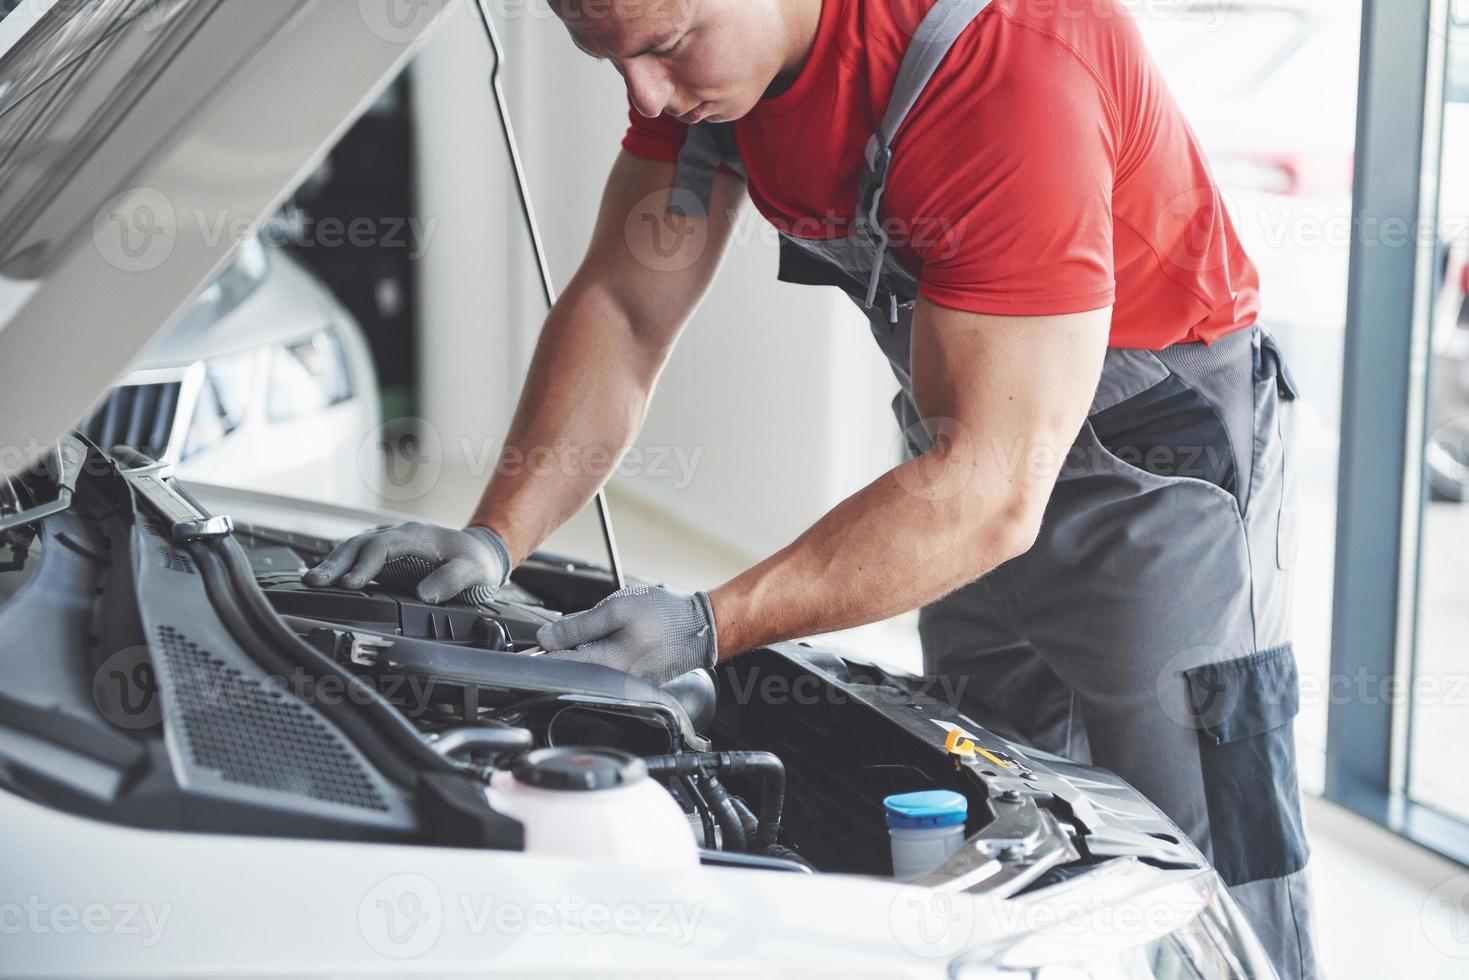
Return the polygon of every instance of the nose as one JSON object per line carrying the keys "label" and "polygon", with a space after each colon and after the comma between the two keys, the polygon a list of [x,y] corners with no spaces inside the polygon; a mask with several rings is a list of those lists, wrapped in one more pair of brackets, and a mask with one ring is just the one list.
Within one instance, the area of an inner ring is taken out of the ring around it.
{"label": "nose", "polygon": [[652,118],[661,115],[673,97],[675,88],[666,66],[651,58],[639,57],[624,62],[621,67],[632,105],[643,117]]}

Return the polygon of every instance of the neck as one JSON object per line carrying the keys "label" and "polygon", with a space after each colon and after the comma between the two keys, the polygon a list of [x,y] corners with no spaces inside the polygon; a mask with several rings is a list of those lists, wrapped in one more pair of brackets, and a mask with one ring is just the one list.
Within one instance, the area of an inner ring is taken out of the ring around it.
{"label": "neck", "polygon": [[765,94],[767,98],[780,94],[792,84],[808,61],[818,32],[823,2],[837,2],[837,0],[791,0],[784,8],[786,15],[785,29],[786,45],[785,58],[780,71]]}

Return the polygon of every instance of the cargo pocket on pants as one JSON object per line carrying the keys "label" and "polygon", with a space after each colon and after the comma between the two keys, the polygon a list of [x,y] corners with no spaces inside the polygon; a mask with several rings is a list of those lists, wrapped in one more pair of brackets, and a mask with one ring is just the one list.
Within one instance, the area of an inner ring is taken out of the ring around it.
{"label": "cargo pocket on pants", "polygon": [[1199,732],[1201,761],[1215,867],[1228,886],[1283,876],[1304,868],[1308,855],[1301,816],[1292,723],[1299,708],[1298,672],[1290,643],[1235,660],[1184,671],[1191,709]]}

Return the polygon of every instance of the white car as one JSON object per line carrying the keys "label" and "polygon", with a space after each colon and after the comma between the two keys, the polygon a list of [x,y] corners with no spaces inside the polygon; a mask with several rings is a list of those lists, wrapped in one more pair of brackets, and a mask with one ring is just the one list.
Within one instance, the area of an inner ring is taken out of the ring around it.
{"label": "white car", "polygon": [[360,327],[323,284],[283,249],[267,248],[258,236],[248,236],[226,269],[202,292],[179,322],[149,347],[77,427],[99,446],[127,445],[159,461],[175,464],[180,477],[328,500],[350,506],[372,506],[379,481],[360,469],[376,462],[374,435],[381,418],[373,359]]}
{"label": "white car", "polygon": [[[395,517],[179,479],[168,463],[66,432],[124,365],[180,316],[238,249],[192,217],[223,214],[251,223],[271,214],[436,23],[437,4],[404,8],[387,0],[166,1],[98,0],[0,20],[0,161],[0,447],[40,447],[0,458],[0,967],[8,977],[535,976],[754,976],[1268,978],[1275,974],[1216,872],[1163,814],[1115,775],[1034,750],[954,708],[938,681],[891,673],[843,652],[782,643],[656,688],[610,668],[536,656],[529,648],[538,625],[596,602],[613,588],[605,568],[555,555],[533,555],[490,604],[428,606],[378,583],[357,590],[305,588],[301,572],[344,536]],[[911,881],[894,878],[884,800],[909,791],[943,791],[958,849]],[[145,203],[156,238],[119,253],[111,217]]]}
{"label": "white car", "polygon": [[1433,360],[1430,391],[1429,432],[1424,454],[1428,489],[1435,499],[1444,501],[1469,502],[1469,11],[1459,4],[1449,38],[1443,126],[1440,202],[1440,284],[1434,309],[1432,336]]}

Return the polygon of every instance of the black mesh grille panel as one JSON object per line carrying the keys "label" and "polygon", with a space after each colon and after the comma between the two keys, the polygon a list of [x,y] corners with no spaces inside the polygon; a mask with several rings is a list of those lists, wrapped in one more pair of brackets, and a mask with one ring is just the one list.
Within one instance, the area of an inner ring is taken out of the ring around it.
{"label": "black mesh grille panel", "polygon": [[122,386],[112,390],[102,404],[79,425],[81,432],[103,449],[125,444],[157,460],[164,455],[177,411],[181,385],[177,382],[159,384]]}
{"label": "black mesh grille panel", "polygon": [[225,782],[309,797],[322,802],[381,812],[390,809],[354,756],[344,746],[337,735],[292,696],[246,676],[166,625],[156,631],[172,690],[165,709],[181,736],[190,763],[217,772]]}
{"label": "black mesh grille panel", "polygon": [[164,568],[171,570],[192,574],[196,573],[192,560],[188,554],[177,551],[170,550],[162,553],[162,563]]}

